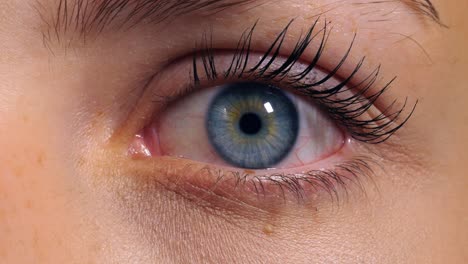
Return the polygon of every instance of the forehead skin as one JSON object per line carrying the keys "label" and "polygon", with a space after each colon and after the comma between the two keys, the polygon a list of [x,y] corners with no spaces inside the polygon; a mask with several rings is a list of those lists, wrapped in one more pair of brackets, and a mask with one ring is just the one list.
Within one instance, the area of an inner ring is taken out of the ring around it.
{"label": "forehead skin", "polygon": [[[329,8],[330,1],[315,3],[304,1],[277,1],[256,6],[230,7],[217,15],[205,10],[206,19],[199,21],[193,13],[163,26],[146,25],[122,32],[114,26],[76,42],[76,33],[54,25],[57,13],[48,9],[57,5],[55,0],[1,0],[0,8],[0,263],[332,263],[466,263],[468,242],[468,157],[466,153],[468,129],[467,99],[468,39],[468,0],[433,0],[441,21],[432,13],[413,17],[414,7],[390,10],[396,19],[375,19],[366,7],[351,5]],[[191,49],[185,45],[194,39],[184,39],[184,35],[203,33],[198,27],[211,28],[234,46],[239,33],[261,17],[269,23],[259,24],[263,35],[274,36],[293,16],[305,23],[312,21],[309,12],[327,11],[336,24],[336,41],[341,43],[355,26],[362,32],[356,46],[356,52],[367,53],[370,65],[382,64],[388,78],[398,75],[398,83],[390,93],[395,98],[419,98],[417,111],[399,137],[402,145],[387,148],[407,164],[382,160],[385,172],[375,178],[378,189],[369,188],[366,196],[352,196],[344,205],[319,207],[317,212],[293,204],[275,215],[259,212],[266,220],[255,215],[229,214],[191,204],[175,193],[155,191],[146,185],[128,181],[118,163],[105,154],[111,153],[103,143],[110,137],[108,128],[124,122],[117,113],[136,95],[127,88],[156,63],[160,69],[166,62]],[[380,16],[388,11],[386,7],[371,7]]]}

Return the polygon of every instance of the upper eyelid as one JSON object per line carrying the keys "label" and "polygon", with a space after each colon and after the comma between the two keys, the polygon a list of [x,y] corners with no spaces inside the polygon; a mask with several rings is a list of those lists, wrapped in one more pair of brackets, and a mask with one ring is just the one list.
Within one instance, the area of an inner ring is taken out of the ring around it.
{"label": "upper eyelid", "polygon": [[[210,1],[206,0],[191,2],[185,0],[171,1],[119,0],[103,1],[83,0],[60,0],[52,6],[47,6],[40,0],[35,0],[32,7],[36,12],[41,23],[40,27],[44,44],[50,48],[56,44],[65,44],[69,46],[70,42],[78,40],[83,44],[109,30],[118,31],[150,23],[156,25],[169,19],[173,19],[190,14],[195,14],[199,16],[204,13],[210,15],[228,11],[239,12],[232,9],[249,9],[258,7],[269,2],[264,0],[224,0]],[[445,26],[442,22],[438,11],[430,0],[399,0],[404,6],[414,11],[416,16],[427,18],[440,25]],[[362,0],[362,1],[349,1],[350,6],[377,5],[385,4],[389,1],[380,1]]]}
{"label": "upper eyelid", "polygon": [[[328,40],[327,21],[317,35],[313,33],[320,19],[319,17],[307,32],[304,37],[299,39],[291,54],[299,50],[290,61],[291,55],[277,68],[273,68],[273,63],[279,55],[282,45],[289,28],[293,22],[288,23],[258,62],[254,64],[251,68],[247,69],[250,51],[250,43],[257,23],[250,29],[243,33],[235,51],[229,68],[222,74],[227,81],[230,76],[241,80],[245,78],[249,81],[261,81],[274,82],[278,76],[282,76],[278,83],[285,83],[305,95],[319,102],[331,116],[335,120],[340,121],[348,130],[355,139],[368,143],[377,144],[386,141],[406,124],[415,111],[418,101],[406,111],[409,102],[406,97],[403,104],[397,105],[397,99],[380,109],[378,115],[362,119],[361,117],[367,114],[368,110],[376,104],[397,77],[390,80],[376,91],[374,87],[380,72],[380,65],[366,77],[353,86],[348,87],[364,62],[364,57],[359,61],[351,72],[346,76],[334,87],[319,87],[335,76],[348,58],[354,43],[355,35],[346,53],[333,69],[320,80],[309,83],[303,81],[317,65],[324,47],[324,43]],[[197,56],[209,81],[218,80],[218,75],[212,45],[213,38],[203,35],[204,44],[200,51],[194,53],[193,60],[193,76],[194,86],[198,86],[200,82],[198,74],[198,65]],[[307,48],[320,32],[323,32],[320,46],[316,52],[313,62],[301,73],[294,75],[292,79],[288,79],[291,68],[306,52]],[[336,98],[332,96],[352,90],[357,90],[348,95]],[[276,69],[285,69],[282,73]]]}

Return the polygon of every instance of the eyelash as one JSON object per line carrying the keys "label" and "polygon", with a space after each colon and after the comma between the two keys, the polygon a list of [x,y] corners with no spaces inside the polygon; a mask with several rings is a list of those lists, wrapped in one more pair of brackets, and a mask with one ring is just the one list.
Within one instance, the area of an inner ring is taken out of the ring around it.
{"label": "eyelash", "polygon": [[[358,62],[352,72],[342,82],[335,86],[321,90],[315,89],[335,76],[347,60],[352,49],[356,36],[355,35],[346,53],[332,71],[322,79],[311,83],[307,83],[307,76],[313,72],[322,56],[330,34],[329,23],[325,21],[323,28],[314,34],[319,20],[318,18],[309,29],[306,35],[298,40],[293,50],[284,63],[280,65],[277,69],[273,69],[289,29],[294,20],[291,20],[273,42],[260,61],[251,68],[247,68],[251,51],[251,42],[257,23],[250,29],[243,33],[234,52],[231,63],[228,69],[222,73],[222,78],[227,79],[233,78],[243,80],[258,81],[281,86],[286,86],[318,103],[332,119],[340,123],[349,133],[355,139],[361,142],[376,144],[384,142],[399,130],[410,118],[416,109],[417,100],[406,117],[402,116],[408,105],[407,97],[401,107],[395,109],[396,99],[378,115],[370,119],[361,118],[389,88],[396,78],[394,78],[376,92],[368,96],[364,96],[373,90],[377,79],[380,73],[380,65],[360,83],[350,88],[345,88],[357,74],[365,61],[365,57]],[[208,40],[205,34],[203,38],[204,45],[202,50],[194,53],[193,62],[193,86],[190,90],[200,86],[200,79],[197,68],[197,62],[201,60],[208,81],[215,81],[219,79],[219,75],[214,57],[214,51],[211,44],[213,39]],[[312,42],[320,33],[321,37],[320,45],[311,62],[300,74],[290,74],[291,69],[302,58],[304,53]],[[339,95],[356,89],[359,92],[340,99]]]}
{"label": "eyelash", "polygon": [[[289,29],[294,20],[291,20],[281,32],[263,55],[259,62],[252,67],[247,67],[252,50],[251,43],[257,23],[243,33],[239,40],[230,64],[227,70],[223,72],[218,71],[215,58],[215,50],[212,46],[212,36],[204,35],[202,48],[194,51],[192,69],[190,73],[193,84],[181,93],[185,94],[200,88],[201,80],[198,69],[198,65],[200,61],[208,82],[215,82],[220,79],[227,80],[243,80],[263,82],[281,87],[286,86],[307,97],[321,106],[330,117],[344,127],[353,138],[361,142],[373,144],[378,144],[387,140],[403,126],[410,118],[414,112],[417,105],[417,100],[408,115],[402,116],[408,106],[406,98],[403,105],[395,110],[396,100],[375,117],[368,119],[361,118],[388,89],[396,78],[393,79],[384,86],[366,97],[365,95],[374,89],[375,84],[380,72],[380,66],[356,85],[346,88],[363,65],[365,58],[360,60],[349,75],[336,86],[320,90],[316,88],[335,76],[347,60],[354,43],[355,35],[348,49],[338,64],[323,79],[313,82],[307,82],[307,76],[316,69],[326,47],[331,30],[329,22],[325,21],[323,28],[314,33],[318,25],[318,18],[309,29],[304,37],[299,38],[292,52],[278,68],[274,68]],[[226,194],[226,190],[220,187],[224,181],[234,183],[234,189],[245,188],[256,193],[258,197],[273,195],[285,198],[289,192],[299,201],[304,200],[308,196],[309,190],[316,194],[318,190],[322,190],[330,196],[333,201],[340,201],[339,190],[343,190],[347,196],[349,185],[356,185],[360,191],[364,191],[361,179],[369,179],[374,174],[373,167],[381,168],[374,159],[367,156],[355,156],[350,159],[329,169],[311,170],[299,173],[271,173],[264,175],[253,175],[249,172],[229,171],[214,169],[208,166],[193,174],[193,178],[207,173],[217,179],[212,187],[205,190],[208,195],[217,193],[217,188],[223,189],[219,192]],[[320,35],[320,44],[312,60],[301,73],[291,74],[295,64],[300,61],[309,46]],[[346,97],[342,96],[356,89],[359,91]],[[275,187],[277,192],[270,189]],[[264,189],[268,185],[268,192]]]}
{"label": "eyelash", "polygon": [[201,189],[194,184],[188,184],[200,191],[204,191],[208,196],[213,195],[217,195],[218,191],[222,194],[231,197],[234,202],[243,199],[236,198],[236,193],[231,193],[222,187],[224,181],[228,183],[230,187],[241,193],[253,191],[259,199],[266,199],[272,196],[282,198],[285,202],[291,195],[299,203],[308,201],[308,198],[314,197],[324,191],[333,202],[340,203],[341,199],[340,191],[344,191],[345,197],[349,195],[349,186],[355,186],[361,192],[366,192],[360,179],[370,179],[375,172],[370,164],[377,165],[375,161],[368,157],[360,156],[351,160],[335,166],[334,168],[326,170],[312,170],[302,173],[274,173],[267,175],[262,175],[252,176],[247,172],[229,171],[227,172],[206,167],[199,171],[204,175],[208,174],[216,177],[216,180],[212,187]]}

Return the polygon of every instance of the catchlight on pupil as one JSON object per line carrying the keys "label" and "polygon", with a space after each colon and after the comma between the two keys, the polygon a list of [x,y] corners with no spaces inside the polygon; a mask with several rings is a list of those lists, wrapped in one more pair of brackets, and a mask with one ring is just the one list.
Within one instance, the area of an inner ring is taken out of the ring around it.
{"label": "catchlight on pupil", "polygon": [[208,109],[206,127],[210,141],[217,153],[227,162],[234,166],[249,169],[263,169],[273,167],[283,160],[289,153],[295,144],[299,130],[299,119],[296,107],[289,97],[279,89],[275,87],[258,83],[237,83],[224,86],[221,91],[213,100]]}

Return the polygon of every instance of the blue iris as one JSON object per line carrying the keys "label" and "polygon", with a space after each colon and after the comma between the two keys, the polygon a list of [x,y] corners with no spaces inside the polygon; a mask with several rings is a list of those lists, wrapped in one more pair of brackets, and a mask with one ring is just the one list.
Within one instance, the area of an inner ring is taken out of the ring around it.
{"label": "blue iris", "polygon": [[296,142],[299,128],[299,120],[297,110],[294,104],[286,94],[276,87],[253,82],[228,84],[223,87],[220,93],[215,96],[208,109],[206,126],[210,141],[217,153],[227,162],[234,166],[249,169],[262,169],[274,167],[287,156]]}

